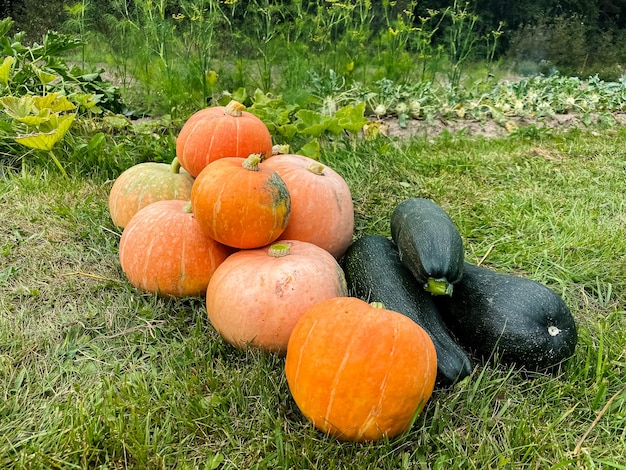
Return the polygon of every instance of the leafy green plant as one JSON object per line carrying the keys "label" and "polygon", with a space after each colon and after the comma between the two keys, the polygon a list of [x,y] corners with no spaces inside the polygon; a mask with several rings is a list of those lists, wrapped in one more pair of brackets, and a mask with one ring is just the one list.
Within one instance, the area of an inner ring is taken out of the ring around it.
{"label": "leafy green plant", "polygon": [[73,111],[77,108],[63,96],[59,96],[56,92],[42,96],[25,95],[21,97],[7,96],[0,98],[0,104],[7,115],[12,119],[11,128],[13,138],[16,142],[29,148],[46,152],[66,178],[68,178],[66,171],[52,150],[55,144],[63,138],[74,121],[76,115]]}
{"label": "leafy green plant", "polygon": [[63,55],[83,45],[83,41],[73,36],[50,31],[43,36],[41,44],[35,43],[29,46],[24,44],[24,33],[18,33],[10,37],[8,33],[14,23],[9,17],[0,22],[0,49],[4,58],[0,68],[0,94],[7,95],[21,96],[26,94],[41,95],[51,92],[59,92],[67,96],[70,101],[77,100],[79,104],[83,103],[81,111],[97,113],[104,109],[119,113],[125,109],[118,89],[110,83],[103,80],[101,76],[102,70],[94,72],[86,72],[77,66],[69,65]]}
{"label": "leafy green plant", "polygon": [[3,138],[2,146],[6,161],[21,159],[23,173],[26,163],[23,152],[8,142],[13,142],[49,156],[67,179],[67,174],[59,158],[53,149],[67,134],[79,113],[90,116],[101,114],[106,109],[120,110],[123,106],[116,88],[102,80],[99,73],[85,73],[77,67],[69,67],[62,57],[64,53],[81,45],[80,41],[70,36],[50,32],[45,35],[41,44],[22,45],[23,33],[19,33],[12,37],[7,36],[13,21],[7,18],[0,22],[0,47],[4,57],[0,66],[0,134]]}
{"label": "leafy green plant", "polygon": [[[331,140],[349,136],[354,144],[363,128],[369,121],[365,114],[366,106],[364,102],[348,103],[333,109],[331,113],[325,108],[312,109],[308,107],[286,102],[283,97],[265,93],[258,89],[250,96],[245,89],[240,89],[232,93],[225,93],[218,102],[223,105],[234,99],[247,105],[247,110],[261,119],[269,129],[275,143],[279,145],[289,145],[291,150],[313,158],[320,158],[322,144]],[[312,103],[317,102],[313,98]]]}

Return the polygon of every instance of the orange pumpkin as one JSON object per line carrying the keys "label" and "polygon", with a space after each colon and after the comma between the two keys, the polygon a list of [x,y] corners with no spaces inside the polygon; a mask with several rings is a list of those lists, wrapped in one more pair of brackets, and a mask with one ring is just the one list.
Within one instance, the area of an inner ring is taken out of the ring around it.
{"label": "orange pumpkin", "polygon": [[191,116],[184,124],[178,136],[176,143],[176,154],[183,168],[195,177],[210,163],[218,159],[226,157],[240,157],[244,158],[251,154],[256,153],[262,154],[268,157],[272,152],[272,139],[269,130],[262,120],[245,110],[245,106],[233,100],[226,106],[219,106],[202,109]]}
{"label": "orange pumpkin", "polygon": [[119,248],[119,259],[123,270],[131,284],[138,288],[164,296],[184,297],[204,295],[210,279],[214,271],[234,250],[220,244],[204,234],[191,213],[189,202],[180,200],[167,200],[154,202],[140,210],[131,220],[122,233]]}
{"label": "orange pumpkin", "polygon": [[171,164],[152,162],[146,162],[135,165],[124,171],[115,181],[109,194],[109,209],[111,218],[116,226],[124,228],[136,212],[153,202],[172,199],[189,200],[194,178],[185,171],[181,171],[181,167],[178,159],[174,158]]}
{"label": "orange pumpkin", "polygon": [[432,340],[419,325],[397,312],[375,307],[359,299],[350,297],[339,297],[320,302],[307,311],[298,321],[292,332],[288,345],[285,368],[288,385],[295,401],[302,412],[317,428],[342,440],[359,441],[372,441],[396,436],[409,429],[415,417],[420,413],[433,391],[437,369],[436,353]]}
{"label": "orange pumpkin", "polygon": [[291,195],[292,209],[289,224],[280,238],[311,242],[325,249],[338,259],[343,255],[352,241],[354,226],[354,208],[350,190],[344,179],[331,168],[305,156],[290,154],[273,156],[264,162],[264,167],[274,169],[285,182]]}
{"label": "orange pumpkin", "polygon": [[313,244],[299,241],[285,241],[266,247],[236,252],[219,266],[209,283],[206,296],[207,313],[211,323],[226,341],[238,348],[253,347],[280,354],[285,354],[290,334],[296,322],[308,308],[325,299],[347,295],[347,288],[343,270],[329,253]]}
{"label": "orange pumpkin", "polygon": [[262,247],[276,240],[286,228],[291,213],[291,201],[288,189],[284,182],[276,172],[262,167],[260,156],[255,154],[245,159],[233,157],[219,159],[207,166],[197,177],[192,188],[191,199],[193,213],[206,234],[223,244],[237,248],[245,249]]}

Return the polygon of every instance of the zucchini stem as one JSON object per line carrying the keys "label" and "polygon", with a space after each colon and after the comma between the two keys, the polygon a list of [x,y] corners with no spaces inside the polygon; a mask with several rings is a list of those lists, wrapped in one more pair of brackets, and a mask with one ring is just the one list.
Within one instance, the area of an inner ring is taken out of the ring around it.
{"label": "zucchini stem", "polygon": [[451,296],[453,291],[453,285],[444,279],[440,279],[428,278],[427,282],[424,286],[425,290],[433,295],[446,295]]}

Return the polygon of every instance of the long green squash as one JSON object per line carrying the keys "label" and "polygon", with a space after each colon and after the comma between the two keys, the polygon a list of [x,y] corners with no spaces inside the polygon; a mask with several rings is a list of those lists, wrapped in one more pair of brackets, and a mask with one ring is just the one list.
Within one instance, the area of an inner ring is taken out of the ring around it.
{"label": "long green squash", "polygon": [[348,249],[343,259],[343,264],[349,291],[353,295],[368,302],[382,302],[386,309],[393,310],[403,314],[419,324],[430,336],[435,346],[438,364],[438,383],[442,385],[453,383],[469,375],[472,370],[472,364],[466,353],[451,337],[435,306],[432,296],[419,285],[409,270],[400,260],[397,248],[391,240],[379,235],[365,235],[353,242]]}
{"label": "long green squash", "polygon": [[453,291],[453,286],[461,280],[463,273],[464,249],[461,235],[449,215],[438,205],[430,199],[412,198],[404,201],[395,207],[392,213],[390,222],[392,238],[397,245],[402,262],[407,266],[418,281],[423,285],[425,290],[434,295],[450,295]]}
{"label": "long green squash", "polygon": [[573,354],[577,343],[577,329],[573,316],[562,298],[547,286],[531,279],[502,273],[465,262],[463,279],[457,284],[451,297],[439,297],[435,299],[443,319],[460,343],[478,356],[497,359],[500,363],[511,364],[530,370],[558,370],[558,366]]}

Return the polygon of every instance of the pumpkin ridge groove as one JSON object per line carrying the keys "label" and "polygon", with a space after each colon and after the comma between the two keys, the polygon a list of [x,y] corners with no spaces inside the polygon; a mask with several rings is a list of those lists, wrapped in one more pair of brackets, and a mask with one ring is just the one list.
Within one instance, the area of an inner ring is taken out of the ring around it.
{"label": "pumpkin ridge groove", "polygon": [[300,349],[294,375],[294,383],[296,384],[298,383],[297,379],[299,375],[302,358],[304,354],[305,349],[309,341],[318,322],[316,319],[312,324],[308,333],[300,348]]}
{"label": "pumpkin ridge groove", "polygon": [[185,155],[185,151],[188,144],[191,139],[191,137],[196,131],[198,127],[202,124],[202,120],[198,120],[193,126],[189,133],[188,133],[186,138],[183,143],[182,152],[181,150],[181,155]]}
{"label": "pumpkin ridge groove", "polygon": [[[178,283],[178,292],[180,293],[184,291],[184,287],[186,276],[186,264],[184,260],[186,260],[186,246],[187,238],[182,236],[181,250],[180,261],[180,275]],[[189,222],[185,221],[184,233],[188,232],[188,223]]]}
{"label": "pumpkin ridge groove", "polygon": [[[141,270],[142,274],[142,285],[148,285],[150,278],[149,273],[150,275],[150,266],[154,263],[151,259],[153,249],[157,241],[157,234],[153,233],[149,244],[146,250],[146,255],[144,261],[144,265]],[[158,288],[161,287],[157,285],[157,290],[161,290]],[[156,223],[157,218],[154,222]]]}
{"label": "pumpkin ridge groove", "polygon": [[[240,120],[238,119],[234,119],[235,129],[234,135],[238,136],[239,134],[240,136]],[[235,155],[240,155],[239,151],[240,143],[240,139],[235,138],[237,139],[234,139],[235,143]]]}
{"label": "pumpkin ridge groove", "polygon": [[[393,341],[391,350],[387,356],[387,364],[386,371],[381,383],[379,399],[376,405],[371,408],[367,417],[362,425],[361,425],[357,434],[357,438],[360,439],[370,426],[375,420],[376,416],[382,414],[382,409],[389,378],[390,369],[389,365],[393,363],[398,337],[398,331],[396,327],[393,327]],[[378,424],[376,426],[382,434],[385,430],[380,429]]]}
{"label": "pumpkin ridge groove", "polygon": [[331,392],[329,398],[327,407],[326,412],[324,416],[324,420],[332,424],[329,418],[332,408],[337,387],[340,381],[340,377],[341,373],[345,368],[348,362],[350,355],[349,351],[357,338],[357,334],[362,328],[361,324],[358,328],[352,331],[350,339],[345,348],[345,352],[341,362],[334,375],[330,388]]}

